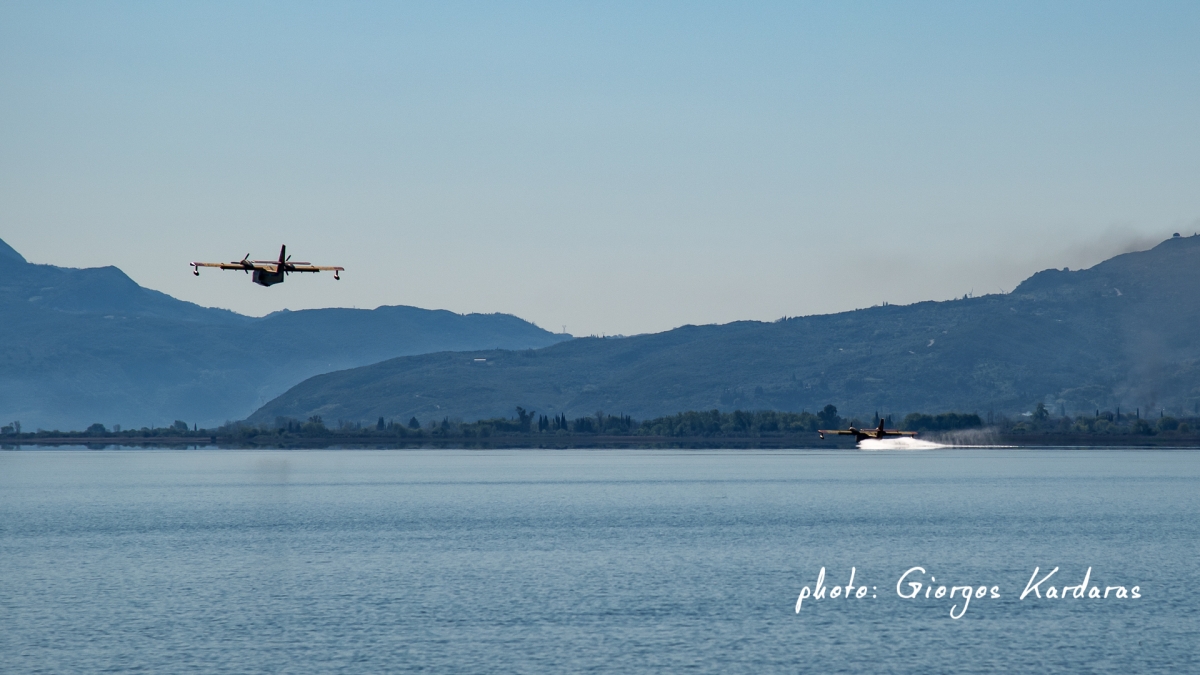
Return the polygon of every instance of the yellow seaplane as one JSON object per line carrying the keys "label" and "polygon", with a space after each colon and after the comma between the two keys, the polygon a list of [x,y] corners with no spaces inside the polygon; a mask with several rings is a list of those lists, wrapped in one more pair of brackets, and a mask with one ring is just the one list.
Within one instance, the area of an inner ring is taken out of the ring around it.
{"label": "yellow seaplane", "polygon": [[193,274],[198,276],[201,267],[209,267],[224,270],[238,270],[253,274],[252,282],[266,287],[284,282],[286,274],[294,273],[315,273],[323,271],[332,271],[335,280],[340,280],[340,273],[345,268],[338,266],[317,266],[307,262],[292,262],[286,254],[286,244],[281,248],[278,261],[249,260],[249,253],[241,260],[228,263],[194,262],[189,263],[193,268]]}
{"label": "yellow seaplane", "polygon": [[857,443],[867,439],[872,439],[881,440],[887,437],[915,437],[918,433],[914,431],[904,431],[885,429],[884,421],[881,419],[876,429],[858,429],[852,426],[845,430],[818,430],[819,438],[823,440],[826,434],[833,435],[854,435]]}

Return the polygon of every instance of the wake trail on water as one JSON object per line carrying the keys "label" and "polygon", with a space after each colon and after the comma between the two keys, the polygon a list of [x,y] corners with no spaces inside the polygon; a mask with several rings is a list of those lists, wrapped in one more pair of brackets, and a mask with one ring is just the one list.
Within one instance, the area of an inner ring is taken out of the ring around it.
{"label": "wake trail on water", "polygon": [[934,441],[909,437],[900,437],[880,439],[865,439],[859,442],[858,449],[865,451],[905,451],[928,450],[958,448],[986,449],[991,448],[1012,448],[1017,446],[996,444],[997,437],[993,429],[970,429],[950,432],[936,435],[939,441]]}

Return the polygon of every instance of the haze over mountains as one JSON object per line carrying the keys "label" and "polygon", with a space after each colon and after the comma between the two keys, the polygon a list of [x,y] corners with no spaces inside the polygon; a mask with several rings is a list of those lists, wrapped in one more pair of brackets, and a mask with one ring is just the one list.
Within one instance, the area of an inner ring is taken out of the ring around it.
{"label": "haze over mountains", "polygon": [[1117,256],[1086,270],[1047,270],[1031,276],[1011,293],[795,318],[773,323],[739,322],[724,325],[686,326],[666,332],[619,339],[578,339],[536,350],[424,354],[312,377],[262,407],[247,422],[272,424],[279,416],[357,421],[459,418],[466,420],[511,415],[516,405],[548,415],[585,416],[600,410],[643,419],[686,410],[739,409],[816,410],[828,403],[855,414],[957,411],[1021,413],[1041,402],[1057,412],[1084,413],[1119,407],[1126,411],[1194,413],[1200,400],[1200,236],[1171,238],[1150,250]]}
{"label": "haze over mountains", "polygon": [[[400,306],[385,306],[374,310],[332,309],[279,312],[260,318],[199,306],[140,286],[115,267],[76,269],[31,264],[0,240],[0,421],[20,420],[24,429],[82,429],[94,422],[131,427],[166,425],[178,418],[205,427],[246,417],[256,408],[311,375],[368,364],[402,355],[449,350],[538,348],[569,339],[507,314],[459,314]],[[247,282],[246,293],[271,292]]]}
{"label": "haze over mountains", "polygon": [[[1039,403],[1071,413],[1117,408],[1194,414],[1200,399],[1200,236],[1171,238],[1150,250],[1118,256],[1084,271],[1047,270],[1034,275],[1009,294],[883,307],[775,322],[695,326],[627,338],[568,340],[510,315],[465,315],[407,307],[286,311],[256,318],[188,303],[139,286],[117,268],[73,269],[31,264],[0,241],[0,421],[20,420],[25,428],[81,429],[91,423],[164,426],[177,418],[207,426],[250,416],[248,422],[271,424],[278,416],[356,421],[459,418],[466,420],[511,415],[517,405],[549,415],[628,414],[640,419],[692,409],[816,410],[828,403],[857,414],[957,411],[1020,413]],[[246,292],[271,292],[248,283]]]}

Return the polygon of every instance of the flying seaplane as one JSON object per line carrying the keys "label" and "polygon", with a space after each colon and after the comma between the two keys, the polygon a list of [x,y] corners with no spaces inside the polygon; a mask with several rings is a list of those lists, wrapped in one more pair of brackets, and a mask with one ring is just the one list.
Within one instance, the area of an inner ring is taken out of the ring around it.
{"label": "flying seaplane", "polygon": [[915,437],[918,433],[914,431],[904,431],[885,429],[884,420],[881,419],[877,429],[858,429],[852,426],[847,430],[818,430],[819,438],[823,440],[826,434],[835,435],[854,435],[857,443],[867,439],[872,439],[881,440],[887,437]]}
{"label": "flying seaplane", "polygon": [[284,282],[286,274],[296,272],[310,272],[333,271],[335,280],[340,280],[340,273],[345,268],[338,266],[316,266],[306,262],[290,262],[291,256],[286,256],[286,244],[281,248],[278,261],[249,260],[249,253],[241,260],[227,263],[193,262],[189,263],[193,268],[193,274],[198,276],[200,267],[211,267],[223,270],[239,270],[249,273],[253,272],[252,282],[265,287]]}

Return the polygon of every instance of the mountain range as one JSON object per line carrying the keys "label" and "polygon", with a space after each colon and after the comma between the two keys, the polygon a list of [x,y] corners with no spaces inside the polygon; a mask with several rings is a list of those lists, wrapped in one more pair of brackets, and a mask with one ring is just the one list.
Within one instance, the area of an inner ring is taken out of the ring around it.
{"label": "mountain range", "polygon": [[[460,314],[401,306],[383,306],[374,310],[328,309],[278,312],[259,318],[189,303],[143,287],[115,267],[76,269],[29,263],[16,251],[0,240],[0,421],[19,420],[25,429],[81,429],[94,422],[131,427],[168,425],[177,418],[204,427],[244,418],[260,406],[312,375],[369,364],[398,356],[451,350],[540,348],[569,339],[507,314]],[[246,292],[265,292],[248,283]]]}
{"label": "mountain range", "polygon": [[1084,270],[1051,269],[1034,274],[1010,293],[900,306],[880,306],[836,314],[791,318],[770,323],[745,321],[722,325],[686,326],[660,333],[622,338],[581,338],[537,349],[428,353],[320,375],[301,382],[256,411],[247,422],[268,425],[283,417],[358,421],[459,418],[466,420],[512,415],[516,405],[545,415],[585,416],[600,411],[643,419],[689,410],[734,409],[817,410],[829,403],[854,414],[956,411],[1020,415],[1043,402],[1051,411],[1074,414],[1116,409],[1194,414],[1200,402],[1200,237],[1174,237],[1149,250],[1123,254]]}

